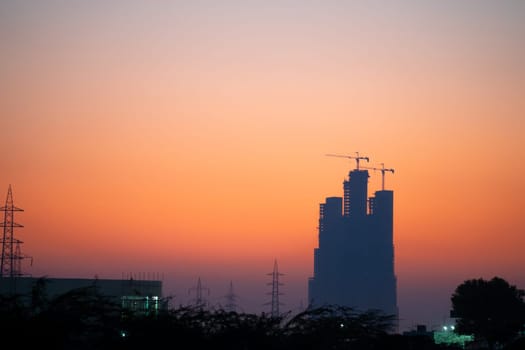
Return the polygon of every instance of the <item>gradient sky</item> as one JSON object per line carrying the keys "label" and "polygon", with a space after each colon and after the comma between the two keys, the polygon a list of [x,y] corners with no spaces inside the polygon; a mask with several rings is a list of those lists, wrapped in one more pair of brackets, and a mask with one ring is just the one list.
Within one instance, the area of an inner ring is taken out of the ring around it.
{"label": "gradient sky", "polygon": [[[525,1],[288,1],[0,1],[0,145],[1,149],[0,196],[12,184],[16,205],[26,210],[15,218],[26,227],[14,233],[24,241],[23,252],[34,257],[34,265],[24,267],[32,276],[121,278],[123,273],[162,274],[166,292],[178,303],[187,303],[198,276],[211,291],[210,302],[222,303],[231,279],[246,312],[268,311],[270,272],[276,258],[283,276],[284,310],[294,310],[307,303],[307,278],[312,275],[319,205],[327,196],[342,196],[342,181],[354,164],[350,160],[326,157],[326,153],[353,154],[357,151],[371,158],[370,167],[382,162],[396,171],[386,176],[386,187],[395,191],[395,246],[398,299],[403,329],[421,323],[434,328],[448,321],[451,293],[464,279],[499,276],[525,289],[525,181]],[[371,172],[369,194],[380,188],[380,174]]]}

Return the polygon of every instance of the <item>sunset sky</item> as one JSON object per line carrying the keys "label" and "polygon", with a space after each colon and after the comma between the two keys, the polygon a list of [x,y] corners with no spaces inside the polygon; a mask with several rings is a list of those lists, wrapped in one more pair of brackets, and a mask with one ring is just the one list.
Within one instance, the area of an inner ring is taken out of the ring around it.
{"label": "sunset sky", "polygon": [[[343,196],[342,183],[354,161],[324,156],[330,153],[370,156],[369,166],[395,168],[395,174],[386,174],[386,188],[394,190],[395,267],[398,280],[398,302],[403,328],[423,324],[436,328],[448,319],[451,293],[464,279],[499,276],[525,289],[525,1],[338,1],[334,0],[226,1],[38,1],[0,0],[0,197],[3,202],[11,183],[16,205],[26,210],[14,218],[25,227],[14,232],[24,242],[23,251],[34,258],[33,266],[25,265],[24,271],[34,276],[121,278],[124,273],[162,274],[165,295],[173,295],[176,303],[187,303],[199,276],[210,291],[209,301],[222,304],[231,279],[245,312],[268,311],[270,273],[276,258],[282,273],[284,311],[307,305],[307,278],[313,274],[313,250],[317,245],[318,206],[327,196]],[[369,195],[381,188],[381,174],[371,172]]]}

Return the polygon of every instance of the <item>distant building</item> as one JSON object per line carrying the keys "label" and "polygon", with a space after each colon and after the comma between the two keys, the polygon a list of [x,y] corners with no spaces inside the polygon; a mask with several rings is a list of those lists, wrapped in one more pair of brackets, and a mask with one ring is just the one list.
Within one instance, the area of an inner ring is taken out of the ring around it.
{"label": "distant building", "polygon": [[434,335],[434,331],[429,331],[425,325],[417,325],[415,330],[412,330],[403,332],[404,337],[405,336],[420,337],[426,337],[432,339],[433,339]]}
{"label": "distant building", "polygon": [[377,191],[373,197],[367,199],[369,171],[357,169],[350,171],[348,180],[343,182],[344,197],[329,197],[320,206],[318,247],[314,249],[314,274],[309,280],[309,301],[312,306],[319,306],[333,304],[351,307],[361,311],[372,309],[378,309],[389,315],[398,315],[396,278],[394,270],[393,219],[393,191],[385,190]]}
{"label": "distant building", "polygon": [[[43,278],[44,283],[45,293],[50,299],[76,289],[94,286],[101,295],[108,297],[116,303],[120,304],[123,308],[142,313],[156,312],[161,307],[162,291],[162,281],[154,280],[144,280],[124,279],[120,280],[108,279],[90,279],[68,278]],[[40,279],[31,277],[20,277],[16,278],[10,277],[8,278],[0,278],[0,295],[20,295],[26,297],[29,303],[33,288]]]}

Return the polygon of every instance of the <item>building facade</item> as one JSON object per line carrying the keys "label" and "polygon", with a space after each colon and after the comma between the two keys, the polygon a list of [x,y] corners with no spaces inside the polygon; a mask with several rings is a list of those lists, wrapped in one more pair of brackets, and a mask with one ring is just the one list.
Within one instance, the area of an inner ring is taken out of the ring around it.
{"label": "building facade", "polygon": [[329,197],[320,206],[318,247],[314,249],[314,274],[309,280],[309,302],[310,306],[335,305],[348,306],[360,311],[375,309],[390,315],[398,315],[397,302],[397,285],[394,267],[393,221],[393,191],[386,190],[376,191],[373,197],[368,198],[368,170],[351,170],[347,180],[343,182],[344,197]]}

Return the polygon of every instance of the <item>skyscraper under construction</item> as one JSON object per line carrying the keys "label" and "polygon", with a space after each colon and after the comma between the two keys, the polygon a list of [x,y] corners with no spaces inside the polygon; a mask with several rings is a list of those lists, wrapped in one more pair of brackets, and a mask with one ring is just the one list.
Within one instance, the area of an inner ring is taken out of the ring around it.
{"label": "skyscraper under construction", "polygon": [[384,180],[385,170],[393,172],[393,169],[371,169],[382,170],[383,182],[383,189],[375,192],[373,197],[367,199],[369,174],[367,169],[360,169],[357,161],[357,168],[349,172],[349,176],[343,183],[344,197],[329,197],[320,206],[318,248],[314,248],[314,274],[309,280],[309,301],[312,306],[333,305],[349,306],[361,311],[372,309],[378,309],[389,315],[398,315],[397,304],[396,278],[394,268],[393,219],[393,191],[384,190]]}

